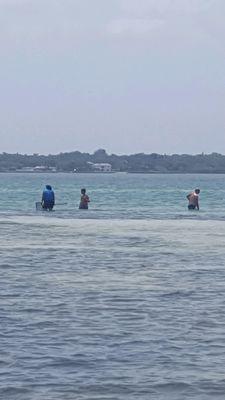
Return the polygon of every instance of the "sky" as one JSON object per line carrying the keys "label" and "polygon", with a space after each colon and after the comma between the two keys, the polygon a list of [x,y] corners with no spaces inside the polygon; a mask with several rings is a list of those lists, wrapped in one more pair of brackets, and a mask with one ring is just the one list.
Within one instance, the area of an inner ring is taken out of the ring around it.
{"label": "sky", "polygon": [[0,0],[0,152],[38,153],[45,154],[77,150],[91,153],[99,148],[105,148],[109,154],[152,153],[206,153],[217,152],[225,154],[225,0]]}

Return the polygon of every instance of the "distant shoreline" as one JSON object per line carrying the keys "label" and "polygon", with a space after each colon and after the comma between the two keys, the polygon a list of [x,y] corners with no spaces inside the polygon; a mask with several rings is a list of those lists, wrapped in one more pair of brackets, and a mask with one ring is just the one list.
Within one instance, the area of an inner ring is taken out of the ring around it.
{"label": "distant shoreline", "polygon": [[175,171],[165,172],[146,172],[133,171],[131,172],[127,171],[123,171],[101,172],[95,172],[87,171],[77,172],[75,173],[71,171],[59,171],[55,172],[47,171],[40,172],[32,171],[34,172],[20,171],[0,171],[0,174],[19,174],[36,175],[40,175],[49,174],[53,175],[62,174],[70,174],[74,175],[74,176],[83,174],[98,175],[108,175],[121,174],[136,175],[134,174],[143,175],[199,175],[225,175],[225,171],[223,172],[201,172],[203,171],[197,172],[179,172]]}
{"label": "distant shoreline", "polygon": [[49,154],[48,156],[37,154],[29,155],[0,153],[0,172],[5,173],[58,173],[62,172],[73,173],[92,173],[96,174],[103,173],[114,173],[118,172],[142,174],[225,174],[225,155],[217,153],[205,154],[203,153],[195,155],[183,154],[174,154],[170,155],[153,153],[149,154],[142,153],[127,155],[108,154],[104,149],[99,149],[92,154],[75,151],[68,153],[61,153],[54,155]]}

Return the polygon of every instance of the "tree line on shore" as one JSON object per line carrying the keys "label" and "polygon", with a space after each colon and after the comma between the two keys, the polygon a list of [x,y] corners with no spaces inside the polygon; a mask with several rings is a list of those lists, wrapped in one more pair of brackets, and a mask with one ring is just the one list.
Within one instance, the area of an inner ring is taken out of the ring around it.
{"label": "tree line on shore", "polygon": [[37,166],[43,166],[50,169],[53,168],[57,171],[66,172],[76,171],[77,172],[92,172],[92,168],[91,163],[108,163],[112,165],[112,170],[117,171],[135,173],[225,173],[225,155],[217,153],[205,154],[203,153],[195,155],[183,154],[176,154],[170,155],[153,153],[149,154],[142,153],[127,155],[108,154],[104,149],[100,149],[91,154],[77,151],[55,154],[57,155],[44,155],[34,154],[30,155],[15,153],[17,154],[0,153],[0,172],[8,172],[19,171],[29,167],[33,168]]}

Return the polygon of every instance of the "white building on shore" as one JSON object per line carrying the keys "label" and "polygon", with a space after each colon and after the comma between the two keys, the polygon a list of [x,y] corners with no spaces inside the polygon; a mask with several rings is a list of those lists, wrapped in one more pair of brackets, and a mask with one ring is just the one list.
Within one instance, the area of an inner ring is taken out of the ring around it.
{"label": "white building on shore", "polygon": [[94,172],[99,172],[108,173],[112,172],[112,165],[108,163],[94,163],[88,162],[88,163],[91,167]]}

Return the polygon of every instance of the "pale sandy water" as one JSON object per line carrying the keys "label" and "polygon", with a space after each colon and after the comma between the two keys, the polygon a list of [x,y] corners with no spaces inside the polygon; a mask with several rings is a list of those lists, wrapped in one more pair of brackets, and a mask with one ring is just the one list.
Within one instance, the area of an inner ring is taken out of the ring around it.
{"label": "pale sandy water", "polygon": [[[72,198],[69,210],[59,209],[52,213],[37,213],[26,208],[37,196],[36,186],[50,176],[7,176],[8,192],[14,195],[7,202],[2,182],[0,226],[0,324],[0,393],[2,399],[28,400],[79,399],[83,400],[105,399],[115,400],[152,399],[167,400],[196,399],[224,399],[225,387],[224,371],[225,359],[224,332],[225,328],[224,306],[225,302],[225,224],[223,220],[222,201],[219,217],[214,210],[219,209],[218,198],[223,198],[223,177],[200,176],[201,188],[205,185],[202,195],[203,210],[199,213],[188,213],[182,195],[190,184],[191,177],[161,177],[163,189],[159,189],[161,200],[160,212],[153,208],[149,186],[153,186],[155,177],[136,176],[128,177],[127,186],[125,177],[118,178],[118,183],[114,182],[115,177],[81,177],[96,183],[96,192],[102,192],[98,197],[92,188],[92,198],[101,198],[105,206],[93,204],[92,209],[85,214],[72,207]],[[111,190],[113,199],[119,198],[112,188],[117,185],[119,190],[125,192],[129,207],[122,207],[115,202],[110,219],[107,213],[107,197],[103,198],[105,187]],[[138,214],[134,213],[136,197],[132,198],[132,185],[136,194],[141,187],[148,213],[146,219],[138,203]],[[54,176],[54,185],[63,187],[64,193],[68,193],[73,177]],[[212,202],[215,184],[220,188],[214,208],[210,207],[207,192]],[[24,196],[24,188],[31,187],[31,192],[22,208],[20,195]],[[180,199],[176,210],[170,196],[164,197],[167,192],[176,194]],[[93,215],[96,208],[98,215]]]}

